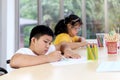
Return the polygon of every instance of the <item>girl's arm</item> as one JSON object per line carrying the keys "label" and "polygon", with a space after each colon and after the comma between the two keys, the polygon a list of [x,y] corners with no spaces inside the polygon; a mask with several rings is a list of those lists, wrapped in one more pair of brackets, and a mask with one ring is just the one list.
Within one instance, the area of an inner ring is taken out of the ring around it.
{"label": "girl's arm", "polygon": [[[80,58],[80,55],[75,53],[76,53],[72,50],[72,44],[71,43],[69,44],[70,43],[62,42],[62,43],[60,43],[59,45],[56,45],[57,50],[60,50],[62,53],[66,58]],[[70,45],[71,44],[71,46]],[[69,45],[68,45],[69,44]]]}

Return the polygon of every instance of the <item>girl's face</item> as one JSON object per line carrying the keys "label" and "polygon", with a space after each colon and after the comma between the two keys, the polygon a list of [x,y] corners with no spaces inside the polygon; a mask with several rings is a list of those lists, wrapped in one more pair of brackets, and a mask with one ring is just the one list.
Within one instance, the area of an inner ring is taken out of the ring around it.
{"label": "girl's face", "polygon": [[32,43],[31,47],[32,45],[32,50],[35,54],[40,55],[44,55],[46,52],[47,54],[47,52],[52,41],[52,36],[46,35],[41,36],[39,39],[33,38],[32,37],[31,43]]}
{"label": "girl's face", "polygon": [[78,33],[80,29],[80,25],[81,26],[78,22],[73,25],[70,24],[68,28],[68,34],[72,37],[76,36]]}

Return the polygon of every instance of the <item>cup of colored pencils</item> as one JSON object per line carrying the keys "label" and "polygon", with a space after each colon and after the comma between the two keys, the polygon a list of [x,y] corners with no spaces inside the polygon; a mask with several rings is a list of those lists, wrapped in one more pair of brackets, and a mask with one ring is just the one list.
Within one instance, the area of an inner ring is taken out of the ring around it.
{"label": "cup of colored pencils", "polygon": [[98,49],[97,44],[88,44],[87,47],[87,59],[90,60],[98,60]]}
{"label": "cup of colored pencils", "polygon": [[119,34],[118,34],[114,31],[112,31],[107,34],[105,34],[105,39],[107,48],[108,54],[117,54],[117,48],[118,50],[117,44],[119,40]]}
{"label": "cup of colored pencils", "polygon": [[104,33],[96,33],[96,37],[98,45],[98,47],[104,47]]}

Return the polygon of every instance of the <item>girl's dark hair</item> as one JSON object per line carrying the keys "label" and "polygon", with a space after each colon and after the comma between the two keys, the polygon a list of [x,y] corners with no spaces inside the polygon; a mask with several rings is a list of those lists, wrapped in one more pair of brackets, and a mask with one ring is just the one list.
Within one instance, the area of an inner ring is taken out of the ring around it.
{"label": "girl's dark hair", "polygon": [[65,23],[65,20],[63,19],[61,20],[56,24],[55,29],[55,33],[54,33],[56,36],[61,33],[68,33],[67,27]]}
{"label": "girl's dark hair", "polygon": [[34,37],[38,39],[40,37],[44,35],[48,35],[54,38],[54,34],[52,30],[47,26],[43,25],[38,25],[34,27],[31,31],[29,41],[29,45],[31,42],[31,38]]}
{"label": "girl's dark hair", "polygon": [[68,33],[67,24],[70,24],[74,26],[75,24],[75,23],[79,22],[81,26],[83,24],[81,18],[76,15],[72,14],[70,15],[64,19],[61,20],[56,24],[55,29],[55,33],[54,33],[56,36],[61,33]]}

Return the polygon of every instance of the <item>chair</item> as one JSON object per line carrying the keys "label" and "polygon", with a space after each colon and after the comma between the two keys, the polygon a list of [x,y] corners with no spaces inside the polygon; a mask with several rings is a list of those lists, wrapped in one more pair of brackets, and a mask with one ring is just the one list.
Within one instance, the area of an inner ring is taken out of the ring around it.
{"label": "chair", "polygon": [[9,64],[10,62],[10,60],[7,60],[6,63]]}
{"label": "chair", "polygon": [[1,67],[0,68],[0,76],[4,74],[7,74],[8,73],[7,70]]}
{"label": "chair", "polygon": [[[5,69],[1,67],[0,67],[0,76],[8,73],[9,72]],[[10,60],[7,60],[6,63],[9,64],[10,62]]]}

